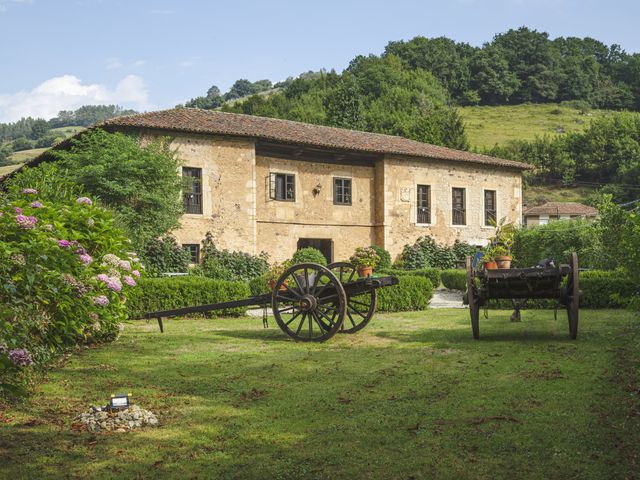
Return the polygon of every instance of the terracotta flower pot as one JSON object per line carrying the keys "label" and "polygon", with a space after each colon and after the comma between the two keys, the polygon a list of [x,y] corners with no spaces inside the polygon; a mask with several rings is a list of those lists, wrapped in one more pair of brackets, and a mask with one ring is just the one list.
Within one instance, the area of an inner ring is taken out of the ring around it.
{"label": "terracotta flower pot", "polygon": [[[277,282],[278,281],[272,280],[270,280],[268,284],[269,288],[269,289],[273,291]],[[279,291],[286,291],[286,285],[288,284],[288,280],[284,280],[286,281],[279,287]]]}
{"label": "terracotta flower pot", "polygon": [[370,277],[373,273],[373,267],[369,266],[367,266],[365,267],[359,268],[358,271],[359,276],[363,278]]}
{"label": "terracotta flower pot", "polygon": [[512,256],[497,256],[495,259],[496,265],[497,263],[497,268],[502,269],[510,269],[512,260]]}
{"label": "terracotta flower pot", "polygon": [[490,270],[499,268],[496,262],[497,261],[492,261],[488,262],[484,262],[484,266],[485,270]]}

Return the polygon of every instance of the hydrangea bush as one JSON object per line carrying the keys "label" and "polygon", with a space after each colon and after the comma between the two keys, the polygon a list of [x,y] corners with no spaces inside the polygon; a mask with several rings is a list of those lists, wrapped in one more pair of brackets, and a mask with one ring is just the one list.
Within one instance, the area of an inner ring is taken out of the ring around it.
{"label": "hydrangea bush", "polygon": [[121,322],[127,318],[125,304],[128,291],[134,288],[142,268],[123,233],[116,227],[111,213],[97,206],[86,196],[73,201],[50,201],[39,199],[37,189],[26,188],[19,192],[0,198],[0,395],[22,393],[33,378],[33,374],[67,348],[82,344],[108,341],[117,338]]}

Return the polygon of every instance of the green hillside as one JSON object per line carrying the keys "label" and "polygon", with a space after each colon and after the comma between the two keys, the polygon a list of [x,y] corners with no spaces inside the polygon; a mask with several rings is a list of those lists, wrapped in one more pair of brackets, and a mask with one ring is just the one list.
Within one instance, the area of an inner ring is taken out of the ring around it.
{"label": "green hillside", "polygon": [[606,115],[609,110],[590,110],[586,113],[574,108],[553,104],[523,104],[510,106],[482,106],[460,107],[459,112],[465,123],[465,129],[471,146],[477,148],[492,147],[496,144],[504,144],[513,140],[531,140],[537,136],[550,135],[581,131],[586,128],[593,119]]}

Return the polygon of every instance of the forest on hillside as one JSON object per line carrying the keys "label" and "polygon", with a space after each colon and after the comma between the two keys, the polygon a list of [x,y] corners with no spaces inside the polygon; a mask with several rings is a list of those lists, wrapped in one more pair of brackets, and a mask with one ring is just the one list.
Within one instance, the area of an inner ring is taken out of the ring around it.
{"label": "forest on hillside", "polygon": [[604,108],[619,112],[593,120],[585,130],[564,135],[547,135],[530,140],[519,140],[479,150],[483,153],[531,163],[537,168],[525,178],[533,185],[580,184],[604,189],[619,200],[634,199],[640,192],[640,114],[627,112],[640,110],[640,54],[628,54],[617,45],[607,45],[592,38],[562,37],[551,39],[547,33],[521,27],[498,35],[480,48],[446,38],[417,37],[408,41],[389,42],[382,55],[357,56],[341,74],[331,71],[309,72],[274,85],[268,80],[253,82],[240,79],[224,95],[213,85],[204,96],[191,99],[185,106],[265,116],[402,136],[420,141],[462,149],[470,148],[458,107],[470,105],[498,106],[526,103],[555,103],[576,109],[588,118],[590,108]]}

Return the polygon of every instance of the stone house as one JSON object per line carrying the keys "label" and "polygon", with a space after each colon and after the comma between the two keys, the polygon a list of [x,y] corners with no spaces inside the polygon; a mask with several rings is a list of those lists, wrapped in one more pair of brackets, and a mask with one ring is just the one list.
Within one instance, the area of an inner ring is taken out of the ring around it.
{"label": "stone house", "polygon": [[588,219],[596,218],[599,213],[597,209],[580,203],[572,202],[548,202],[542,205],[532,207],[525,210],[524,215],[524,227],[540,225],[544,225],[557,220],[567,220],[579,218]]}
{"label": "stone house", "polygon": [[188,178],[189,187],[184,193],[185,212],[179,229],[174,232],[179,242],[191,251],[193,260],[198,261],[200,241],[211,231],[218,247],[255,254],[265,250],[275,262],[287,259],[300,247],[313,246],[321,250],[330,262],[347,259],[356,247],[376,244],[385,248],[396,258],[405,245],[424,235],[432,235],[438,242],[453,243],[456,239],[479,245],[485,244],[494,231],[491,221],[502,217],[519,224],[522,217],[522,171],[531,168],[526,164],[432,145],[394,136],[361,132],[276,119],[187,108],[179,108],[111,119],[100,125],[107,130],[139,134],[143,142],[159,136],[169,136],[182,161],[181,175]]}

